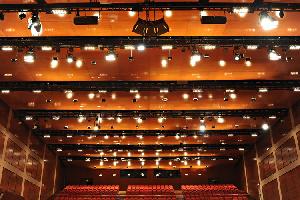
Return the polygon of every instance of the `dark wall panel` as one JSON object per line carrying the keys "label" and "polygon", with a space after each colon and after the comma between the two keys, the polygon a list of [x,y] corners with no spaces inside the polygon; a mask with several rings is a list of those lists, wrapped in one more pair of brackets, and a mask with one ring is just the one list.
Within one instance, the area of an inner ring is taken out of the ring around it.
{"label": "dark wall panel", "polygon": [[300,124],[300,101],[298,102],[292,106],[292,111],[294,119],[295,125]]}
{"label": "dark wall panel", "polygon": [[294,137],[292,137],[288,140],[278,148],[276,149],[276,153],[277,165],[279,170],[287,166],[296,160],[297,160],[298,157]]}
{"label": "dark wall panel", "polygon": [[7,146],[5,154],[5,161],[22,171],[24,171],[25,165],[26,155],[25,151],[14,142],[10,139],[9,139],[7,143]]}
{"label": "dark wall panel", "polygon": [[53,191],[54,182],[55,166],[55,156],[52,152],[47,149],[46,148],[45,156],[44,161],[45,159],[44,166],[42,182],[42,185],[41,200],[46,200],[52,195]]}
{"label": "dark wall panel", "polygon": [[262,187],[263,196],[264,200],[278,200],[280,199],[278,187],[278,183],[276,179],[268,183]]}
{"label": "dark wall panel", "polygon": [[1,131],[0,134],[0,159],[3,153],[4,146],[5,136]]}
{"label": "dark wall panel", "polygon": [[4,102],[0,100],[0,123],[5,127],[6,127],[8,122],[9,108]]}
{"label": "dark wall panel", "polygon": [[11,191],[19,195],[21,194],[22,186],[22,181],[23,179],[19,176],[9,170],[5,168],[3,168],[1,184],[1,187],[6,190]]}
{"label": "dark wall panel", "polygon": [[264,179],[268,177],[276,172],[275,162],[275,158],[272,152],[271,154],[264,158],[259,164],[260,174],[262,179]]}
{"label": "dark wall panel", "polygon": [[272,145],[271,141],[270,132],[268,132],[264,133],[264,134],[261,138],[260,137],[257,143],[257,152],[259,157],[261,156],[268,151],[268,150]]}
{"label": "dark wall panel", "polygon": [[38,200],[39,196],[39,187],[26,180],[24,184],[24,191],[23,195],[25,199],[26,200]]}
{"label": "dark wall panel", "polygon": [[300,200],[300,168],[298,165],[298,167],[281,176],[280,177],[280,187],[281,185],[282,198],[285,200]]}
{"label": "dark wall panel", "polygon": [[28,146],[31,150],[31,151],[37,155],[42,158],[43,157],[44,145],[36,136],[32,135],[31,135],[29,139],[29,143]]}
{"label": "dark wall panel", "polygon": [[290,115],[289,115],[284,118],[278,121],[272,128],[272,130],[273,142],[276,143],[282,138],[289,133],[289,132],[292,128],[291,119],[290,120]]}
{"label": "dark wall panel", "polygon": [[259,185],[258,169],[257,165],[255,148],[252,148],[252,149],[245,153],[245,162],[246,172],[248,187],[248,191],[249,195],[255,199],[259,199],[258,183]]}
{"label": "dark wall panel", "polygon": [[13,117],[10,123],[10,127],[9,131],[22,142],[26,145],[27,145],[29,133],[28,127],[27,129],[26,126],[19,120]]}

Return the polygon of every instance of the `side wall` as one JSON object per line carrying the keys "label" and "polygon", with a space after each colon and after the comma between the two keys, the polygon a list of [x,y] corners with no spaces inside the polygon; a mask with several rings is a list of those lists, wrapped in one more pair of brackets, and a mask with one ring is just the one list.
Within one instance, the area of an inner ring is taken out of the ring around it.
{"label": "side wall", "polygon": [[0,186],[5,189],[13,192],[24,197],[27,200],[48,199],[57,189],[58,180],[55,180],[55,175],[59,165],[57,164],[58,160],[56,156],[47,149],[46,145],[42,144],[36,137],[32,135],[29,129],[27,129],[25,125],[13,116],[13,111],[4,103],[0,101],[0,182]]}
{"label": "side wall", "polygon": [[260,138],[255,147],[252,151],[248,152],[244,155],[244,163],[247,191],[254,199],[273,200],[284,200],[288,199],[299,200],[300,198],[300,152],[299,148],[300,140],[300,102],[291,107],[289,115],[285,118],[280,120],[272,127],[270,131]]}

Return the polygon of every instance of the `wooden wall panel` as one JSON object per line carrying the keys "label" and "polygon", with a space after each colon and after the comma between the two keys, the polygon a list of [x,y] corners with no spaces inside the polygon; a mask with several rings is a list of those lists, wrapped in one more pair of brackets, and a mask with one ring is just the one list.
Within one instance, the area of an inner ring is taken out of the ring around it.
{"label": "wooden wall panel", "polygon": [[273,142],[276,143],[282,138],[286,135],[287,135],[290,130],[292,129],[292,125],[291,120],[289,115],[284,118],[279,120],[272,128],[272,132]]}
{"label": "wooden wall panel", "polygon": [[6,190],[11,191],[19,195],[21,194],[22,186],[22,177],[21,177],[16,174],[5,168],[3,168],[1,184],[1,187]]}
{"label": "wooden wall panel", "polygon": [[35,153],[37,155],[42,158],[43,156],[44,145],[36,136],[32,135],[31,135],[29,139],[28,147],[30,148],[31,152]]}
{"label": "wooden wall panel", "polygon": [[298,167],[281,176],[280,177],[280,183],[282,195],[282,199],[285,200],[300,200],[300,168],[298,165]]}
{"label": "wooden wall panel", "polygon": [[26,180],[24,184],[24,192],[23,197],[24,195],[25,200],[38,200],[39,198],[39,187]]}
{"label": "wooden wall panel", "polygon": [[1,155],[2,157],[4,146],[5,136],[0,130],[0,158],[1,160]]}
{"label": "wooden wall panel", "polygon": [[294,121],[295,125],[300,124],[300,101],[298,102],[292,106],[292,111],[294,119]]}
{"label": "wooden wall panel", "polygon": [[38,181],[40,181],[41,178],[42,166],[40,162],[30,155],[29,154],[26,164],[26,171],[27,175],[31,176],[33,178]]}
{"label": "wooden wall panel", "polygon": [[287,166],[293,162],[298,159],[298,157],[294,137],[292,137],[288,140],[278,148],[276,150],[276,158],[277,166],[279,170]]}
{"label": "wooden wall panel", "polygon": [[278,200],[280,199],[278,187],[278,183],[276,179],[268,183],[262,187],[263,193],[263,199],[266,200]]}
{"label": "wooden wall panel", "polygon": [[268,177],[276,172],[275,162],[275,158],[273,153],[272,153],[266,157],[259,163],[259,167],[262,180],[263,179],[264,179]]}
{"label": "wooden wall panel", "polygon": [[26,156],[25,150],[24,150],[14,142],[10,139],[9,139],[7,143],[7,146],[5,154],[5,161],[9,163],[11,165],[17,168],[22,171],[24,171],[25,166]]}

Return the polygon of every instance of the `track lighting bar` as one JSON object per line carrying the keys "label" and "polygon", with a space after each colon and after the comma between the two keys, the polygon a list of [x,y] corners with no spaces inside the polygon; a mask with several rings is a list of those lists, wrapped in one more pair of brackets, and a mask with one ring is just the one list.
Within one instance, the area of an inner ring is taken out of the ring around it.
{"label": "track lighting bar", "polygon": [[18,118],[24,119],[30,116],[30,119],[47,118],[52,118],[52,116],[60,116],[60,118],[77,118],[80,116],[84,116],[87,118],[95,118],[99,115],[104,118],[113,117],[117,117],[130,118],[134,117],[147,118],[156,118],[162,116],[162,115],[169,118],[184,118],[187,116],[197,118],[201,117],[216,116],[222,116],[241,117],[245,116],[254,117],[264,117],[275,116],[279,118],[287,115],[289,109],[283,108],[279,108],[277,109],[251,109],[221,110],[16,110],[15,113]]}
{"label": "track lighting bar", "polygon": [[300,10],[300,4],[298,3],[265,2],[257,3],[243,3],[209,2],[169,2],[153,2],[147,3],[102,3],[98,2],[80,3],[58,3],[36,4],[0,4],[0,9],[4,12],[19,12],[21,9],[27,12],[36,11],[41,12],[45,12],[49,13],[49,11],[57,9],[66,9],[71,12],[84,11],[129,11],[133,10],[137,11],[150,10],[213,10],[226,11],[231,12],[234,8],[239,7],[247,7],[251,12],[256,11],[268,10],[270,11],[283,10],[287,11],[296,12]]}
{"label": "track lighting bar", "polygon": [[79,144],[81,145],[75,144],[48,144],[48,147],[53,150],[57,150],[59,148],[63,150],[79,150],[77,149],[86,150],[95,150],[95,152],[106,150],[142,150],[155,150],[159,149],[164,150],[178,150],[182,149],[183,151],[186,150],[219,150],[221,146],[227,150],[237,150],[240,148],[248,149],[247,148],[251,147],[251,144],[201,144],[169,145],[166,144],[162,145],[108,145],[86,144]]}
{"label": "track lighting bar", "polygon": [[197,45],[201,46],[209,45],[226,46],[236,46],[257,45],[261,47],[279,46],[288,47],[290,45],[300,45],[300,36],[279,36],[281,37],[273,36],[226,36],[158,36],[149,37],[133,36],[53,36],[51,37],[0,37],[0,46],[11,46],[24,48],[27,47],[35,47],[50,46],[54,48],[84,48],[85,46],[92,45],[101,48],[125,48],[126,45],[136,45],[144,44],[148,48],[160,47],[164,45],[172,45],[173,48],[180,47],[188,47]]}
{"label": "track lighting bar", "polygon": [[159,91],[163,88],[167,88],[169,92],[170,91],[181,90],[188,90],[192,91],[196,89],[200,90],[203,89],[223,89],[252,90],[257,90],[257,91],[261,88],[268,88],[268,90],[289,90],[293,91],[295,87],[296,88],[300,88],[300,80],[209,80],[203,81],[77,81],[71,82],[67,81],[55,82],[40,81],[12,82],[1,82],[0,86],[0,90],[19,91],[30,91],[34,90],[49,91],[63,91],[67,90],[78,91],[98,91],[102,90],[109,91],[129,91],[133,89],[140,91]]}
{"label": "track lighting bar", "polygon": [[[173,157],[159,157],[160,161],[167,160],[178,161],[182,161],[186,160],[190,161],[197,160],[229,160],[230,157],[233,160],[235,160],[239,158],[240,157],[232,156],[176,156]],[[87,159],[89,159],[91,161],[98,161],[102,160],[103,162],[104,158],[103,157],[79,156],[59,156],[60,160],[69,161],[69,160],[76,161],[84,161]],[[104,157],[108,160],[115,161],[125,161],[129,160],[131,161],[135,160],[137,161],[141,159],[141,157],[132,157],[128,158],[122,157],[112,157],[114,158]],[[154,161],[158,159],[157,157],[144,157],[144,161]]]}
{"label": "track lighting bar", "polygon": [[[135,136],[139,135],[148,136],[158,136],[162,135],[167,137],[168,136],[184,135],[186,136],[203,135],[203,133],[201,133],[197,130],[158,130],[160,131],[154,130],[124,130],[126,131],[118,130],[97,130],[99,131],[91,130],[32,130],[32,134],[42,137],[45,135],[54,136],[64,136],[71,135],[75,137],[78,136],[91,136],[89,135],[102,136],[107,135],[118,136],[120,137],[124,135],[125,136]],[[211,137],[218,136],[226,136],[230,134],[230,135],[239,136],[249,136],[253,134],[257,134],[258,135],[262,132],[261,129],[233,129],[231,130],[207,130],[205,131],[205,135],[207,135]]]}

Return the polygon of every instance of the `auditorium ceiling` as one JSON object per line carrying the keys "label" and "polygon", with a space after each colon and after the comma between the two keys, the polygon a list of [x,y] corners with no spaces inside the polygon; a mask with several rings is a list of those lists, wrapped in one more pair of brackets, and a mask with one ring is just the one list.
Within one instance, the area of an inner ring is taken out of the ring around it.
{"label": "auditorium ceiling", "polygon": [[[143,1],[103,1],[93,4],[86,0],[75,1],[55,0],[40,1],[28,0],[0,0],[0,82],[0,99],[12,108],[15,116],[23,123],[62,160],[65,165],[106,169],[167,168],[165,169],[192,168],[203,169],[221,164],[236,163],[243,155],[263,135],[268,133],[273,125],[284,122],[291,106],[300,100],[299,60],[300,42],[298,35],[300,26],[298,22],[300,5],[297,1],[267,1],[259,3],[251,1],[210,0],[209,3],[194,1],[157,1],[148,4]],[[170,31],[160,36],[141,36],[131,31],[138,18],[145,18],[148,11],[151,20],[155,9],[156,19],[164,17]],[[98,25],[74,25],[73,18],[77,16],[98,16]],[[227,20],[226,24],[202,24],[200,19],[204,16],[225,16]],[[36,37],[28,27],[28,20],[34,17],[42,24],[42,32]],[[277,23],[275,27],[264,28],[260,22],[262,12]],[[238,7],[249,8],[246,12],[233,10]],[[86,6],[84,10],[78,6]]]}

